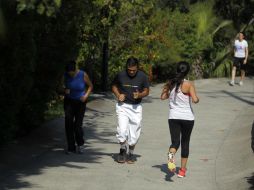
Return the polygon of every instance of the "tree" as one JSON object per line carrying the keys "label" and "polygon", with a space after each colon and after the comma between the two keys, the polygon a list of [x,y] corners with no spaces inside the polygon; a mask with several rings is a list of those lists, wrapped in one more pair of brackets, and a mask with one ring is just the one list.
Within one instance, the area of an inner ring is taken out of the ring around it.
{"label": "tree", "polygon": [[[0,96],[0,111],[2,116],[0,119],[1,126],[0,133],[0,143],[2,143],[18,132],[26,133],[36,126],[40,125],[44,118],[44,112],[48,109],[48,104],[54,97],[56,93],[56,89],[59,84],[64,71],[64,65],[67,61],[76,57],[80,45],[79,41],[81,34],[80,26],[84,17],[86,5],[84,1],[68,0],[61,0],[61,7],[54,9],[51,15],[47,11],[38,13],[38,7],[40,4],[31,5],[36,1],[20,1],[18,2],[5,0],[1,2],[2,13],[5,20],[6,35],[4,39],[0,41],[1,59],[0,69],[2,78],[0,82],[1,93]],[[22,2],[27,3],[24,9],[19,8]],[[48,6],[45,10],[51,10]],[[37,1],[41,3],[46,1]]]}
{"label": "tree", "polygon": [[[214,8],[218,16],[222,17],[224,19],[232,20],[233,26],[230,30],[225,31],[216,37],[220,39],[217,41],[225,42],[223,43],[224,47],[223,52],[225,52],[223,56],[220,56],[224,59],[219,59],[220,61],[216,66],[216,70],[220,70],[221,73],[221,68],[225,67],[225,65],[231,65],[231,61],[230,60],[232,56],[232,48],[233,48],[232,44],[238,32],[240,31],[244,32],[247,37],[250,46],[249,49],[253,49],[253,42],[252,38],[248,38],[248,37],[253,36],[254,32],[253,23],[253,16],[254,2],[251,0],[237,1],[229,0],[223,1],[215,0],[215,4]],[[249,58],[248,65],[253,67],[252,63],[253,57],[253,51],[249,51]]]}

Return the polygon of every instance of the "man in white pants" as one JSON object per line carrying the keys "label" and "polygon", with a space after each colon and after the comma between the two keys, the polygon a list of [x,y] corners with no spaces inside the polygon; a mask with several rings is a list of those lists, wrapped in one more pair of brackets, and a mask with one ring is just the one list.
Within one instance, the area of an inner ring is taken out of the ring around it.
{"label": "man in white pants", "polygon": [[[148,78],[144,72],[138,70],[138,61],[135,57],[130,57],[127,61],[125,70],[117,74],[112,84],[112,90],[118,101],[116,105],[116,112],[118,120],[117,132],[116,136],[120,144],[120,151],[117,162],[121,163],[125,163],[125,161],[130,164],[135,162],[135,158],[133,156],[134,149],[136,145],[140,135],[141,129],[142,111],[142,107],[141,102],[143,97],[147,96],[149,93],[149,83]],[[129,151],[127,154],[127,149]]]}

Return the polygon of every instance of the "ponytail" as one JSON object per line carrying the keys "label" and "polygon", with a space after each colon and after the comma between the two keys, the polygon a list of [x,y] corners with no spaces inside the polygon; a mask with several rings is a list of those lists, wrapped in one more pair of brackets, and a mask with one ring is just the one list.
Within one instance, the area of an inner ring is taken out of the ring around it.
{"label": "ponytail", "polygon": [[177,67],[176,74],[169,78],[169,80],[170,92],[175,86],[175,92],[177,93],[179,88],[185,77],[188,73],[190,69],[189,63],[184,61],[182,61],[177,63]]}

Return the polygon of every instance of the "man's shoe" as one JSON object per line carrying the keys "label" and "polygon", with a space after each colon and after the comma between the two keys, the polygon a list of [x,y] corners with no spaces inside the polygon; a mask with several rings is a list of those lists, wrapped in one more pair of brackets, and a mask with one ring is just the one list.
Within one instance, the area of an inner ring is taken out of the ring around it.
{"label": "man's shoe", "polygon": [[127,163],[130,164],[134,164],[136,160],[136,159],[133,154],[129,153],[127,157]]}
{"label": "man's shoe", "polygon": [[118,155],[117,162],[120,163],[125,163],[126,159],[126,150],[124,149],[120,149],[120,153]]}

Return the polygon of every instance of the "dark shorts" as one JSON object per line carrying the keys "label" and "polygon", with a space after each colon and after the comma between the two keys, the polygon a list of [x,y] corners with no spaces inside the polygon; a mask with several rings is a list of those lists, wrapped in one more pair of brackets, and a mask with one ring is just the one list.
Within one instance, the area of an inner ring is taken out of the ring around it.
{"label": "dark shorts", "polygon": [[244,59],[246,58],[242,58],[234,57],[233,66],[234,66],[238,69],[246,71],[246,64],[244,64]]}

